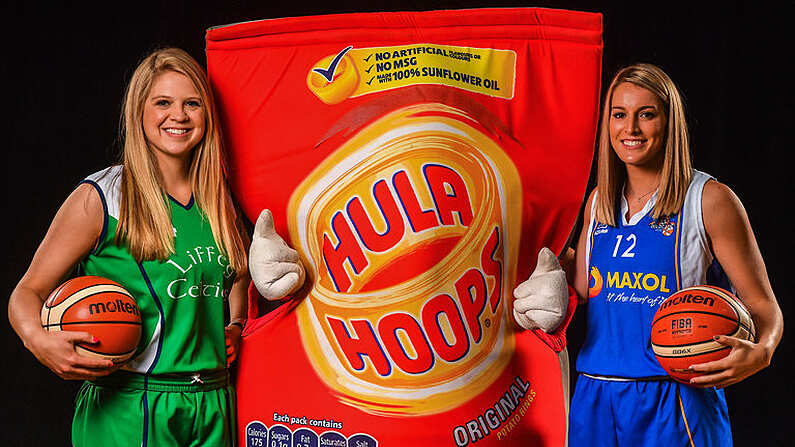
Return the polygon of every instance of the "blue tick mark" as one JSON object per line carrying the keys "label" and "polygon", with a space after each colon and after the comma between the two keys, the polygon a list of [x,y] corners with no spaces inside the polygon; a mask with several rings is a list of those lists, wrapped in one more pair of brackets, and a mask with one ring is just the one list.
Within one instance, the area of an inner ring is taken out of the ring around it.
{"label": "blue tick mark", "polygon": [[327,69],[318,68],[314,68],[313,71],[318,73],[324,77],[328,82],[332,81],[337,67],[339,63],[342,58],[347,52],[353,48],[353,46],[349,46],[343,50],[334,58],[330,64]]}

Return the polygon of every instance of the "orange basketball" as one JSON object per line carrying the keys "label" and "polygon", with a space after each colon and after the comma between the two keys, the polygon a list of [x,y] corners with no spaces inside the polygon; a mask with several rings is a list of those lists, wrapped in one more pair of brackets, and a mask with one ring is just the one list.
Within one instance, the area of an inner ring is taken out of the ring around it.
{"label": "orange basketball", "polygon": [[83,355],[97,357],[119,362],[129,359],[135,352],[141,333],[141,317],[139,308],[132,295],[116,282],[97,276],[83,276],[69,280],[54,290],[42,306],[41,317],[42,326],[48,331],[71,331],[88,332],[100,341],[95,344],[76,344],[76,350]]}
{"label": "orange basketball", "polygon": [[651,342],[653,350],[660,364],[672,378],[683,383],[688,383],[689,379],[703,374],[688,371],[690,365],[721,359],[729,354],[731,348],[720,344],[712,338],[717,335],[726,335],[748,340],[755,340],[755,327],[749,312],[738,298],[726,290],[712,286],[695,286],[680,290],[667,298],[659,307],[654,317],[651,330]]}

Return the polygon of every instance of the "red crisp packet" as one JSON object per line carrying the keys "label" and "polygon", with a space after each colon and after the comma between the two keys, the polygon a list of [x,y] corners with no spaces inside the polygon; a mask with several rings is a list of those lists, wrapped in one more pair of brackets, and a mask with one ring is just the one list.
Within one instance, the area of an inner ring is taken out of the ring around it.
{"label": "red crisp packet", "polygon": [[566,355],[554,352],[566,341],[562,333],[542,342],[532,331],[516,332],[512,319],[512,290],[530,274],[541,246],[560,252],[573,226],[586,186],[595,139],[602,45],[600,14],[522,8],[404,13],[351,14],[266,20],[213,28],[207,32],[208,71],[221,108],[231,160],[231,184],[247,216],[254,221],[263,208],[272,209],[278,232],[299,252],[307,270],[307,283],[299,294],[272,313],[260,315],[256,293],[251,294],[251,316],[240,352],[237,382],[240,445],[253,446],[467,446],[561,446],[565,444],[568,383]]}

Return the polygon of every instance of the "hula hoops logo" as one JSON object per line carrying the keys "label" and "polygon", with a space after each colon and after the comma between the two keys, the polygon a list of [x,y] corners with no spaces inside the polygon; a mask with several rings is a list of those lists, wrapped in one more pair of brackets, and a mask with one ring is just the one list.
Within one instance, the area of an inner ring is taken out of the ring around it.
{"label": "hula hoops logo", "polygon": [[309,274],[314,286],[297,309],[303,344],[318,374],[343,402],[371,413],[409,416],[441,412],[457,406],[481,392],[499,376],[512,357],[514,344],[511,322],[506,306],[515,277],[522,197],[506,197],[505,191],[521,191],[518,173],[511,160],[467,113],[445,105],[433,103],[409,106],[387,114],[359,132],[326,159],[293,193],[287,213],[292,241],[311,268]]}

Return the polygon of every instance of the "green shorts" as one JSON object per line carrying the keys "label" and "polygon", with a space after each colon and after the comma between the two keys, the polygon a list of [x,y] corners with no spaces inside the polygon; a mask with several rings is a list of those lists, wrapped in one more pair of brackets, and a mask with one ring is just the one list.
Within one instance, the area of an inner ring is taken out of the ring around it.
{"label": "green shorts", "polygon": [[84,383],[76,398],[76,407],[72,430],[73,447],[127,446],[136,447],[174,446],[236,446],[235,407],[235,395],[226,370],[222,370],[194,378],[190,376],[149,376],[120,370],[108,377]]}

